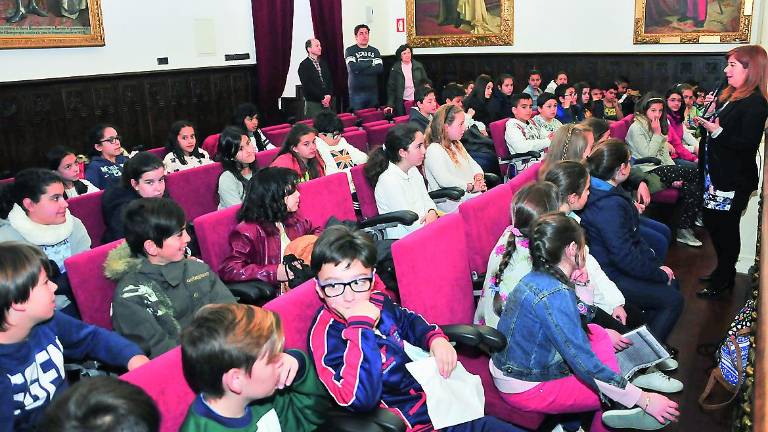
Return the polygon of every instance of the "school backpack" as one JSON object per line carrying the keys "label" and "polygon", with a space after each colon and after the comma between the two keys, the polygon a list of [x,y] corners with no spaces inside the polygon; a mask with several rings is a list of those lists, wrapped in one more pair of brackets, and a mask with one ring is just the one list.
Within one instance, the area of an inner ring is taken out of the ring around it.
{"label": "school backpack", "polygon": [[[737,397],[744,382],[746,368],[750,347],[750,337],[756,309],[754,302],[750,299],[744,305],[731,323],[725,339],[720,345],[715,355],[717,366],[711,371],[709,379],[705,388],[698,400],[701,407],[706,410],[714,410],[722,408],[728,405]],[[719,403],[704,402],[714,388],[715,383],[719,383],[733,395],[727,401]]]}

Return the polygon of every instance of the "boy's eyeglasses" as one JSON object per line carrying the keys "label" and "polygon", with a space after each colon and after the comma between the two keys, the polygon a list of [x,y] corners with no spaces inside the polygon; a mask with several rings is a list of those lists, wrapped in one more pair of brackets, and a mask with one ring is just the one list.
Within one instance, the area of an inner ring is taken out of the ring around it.
{"label": "boy's eyeglasses", "polygon": [[348,286],[353,292],[361,293],[369,291],[371,289],[375,275],[375,271],[369,276],[360,278],[347,282],[330,283],[321,285],[319,279],[315,278],[320,289],[322,290],[326,297],[337,297],[342,295]]}
{"label": "boy's eyeglasses", "polygon": [[121,139],[122,138],[118,135],[119,136],[114,136],[110,137],[100,140],[100,143],[109,142],[110,144],[114,144],[116,140],[117,141],[120,141]]}
{"label": "boy's eyeglasses", "polygon": [[342,134],[341,132],[333,132],[331,133],[324,133],[322,134],[326,136],[335,139],[336,139],[343,135]]}

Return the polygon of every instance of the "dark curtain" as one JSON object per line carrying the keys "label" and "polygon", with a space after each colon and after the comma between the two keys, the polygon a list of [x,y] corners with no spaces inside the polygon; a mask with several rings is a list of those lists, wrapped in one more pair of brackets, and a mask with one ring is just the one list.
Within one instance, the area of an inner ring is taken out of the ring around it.
{"label": "dark curtain", "polygon": [[264,125],[280,120],[278,101],[282,94],[285,85],[290,64],[293,25],[294,1],[290,0],[252,0],[252,13],[256,50],[258,94],[258,106],[265,121]]}
{"label": "dark curtain", "polygon": [[332,72],[334,88],[334,96],[338,101],[337,108],[347,107],[347,74],[344,53],[342,26],[342,9],[341,0],[310,0],[311,12],[315,37],[322,43],[322,56],[328,63]]}

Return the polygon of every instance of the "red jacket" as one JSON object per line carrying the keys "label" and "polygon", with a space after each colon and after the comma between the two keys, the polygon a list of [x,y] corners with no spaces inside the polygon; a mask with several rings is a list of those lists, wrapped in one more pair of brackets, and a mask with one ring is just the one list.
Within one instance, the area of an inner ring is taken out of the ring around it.
{"label": "red jacket", "polygon": [[[307,180],[311,180],[311,178],[305,179],[305,172],[303,172],[296,158],[290,153],[286,153],[279,156],[272,161],[269,166],[272,167],[281,167],[288,168],[295,171],[299,176],[299,183]],[[325,169],[323,160],[318,151],[318,153],[315,158],[318,163],[318,177],[322,177],[325,176]]]}
{"label": "red jacket", "polygon": [[[230,254],[223,262],[218,272],[223,282],[242,282],[252,280],[260,280],[277,286],[277,267],[282,261],[281,245],[279,231],[273,222],[240,222],[229,235],[229,241],[231,248]],[[284,223],[286,234],[290,240],[309,234],[319,235],[323,228],[313,226],[309,220],[290,215]]]}

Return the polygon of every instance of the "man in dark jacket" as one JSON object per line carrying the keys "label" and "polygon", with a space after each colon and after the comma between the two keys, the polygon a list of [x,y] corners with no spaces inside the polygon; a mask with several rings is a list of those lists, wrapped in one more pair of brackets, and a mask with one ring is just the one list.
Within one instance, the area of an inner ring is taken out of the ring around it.
{"label": "man in dark jacket", "polygon": [[305,44],[305,48],[309,56],[301,62],[298,69],[298,74],[303,89],[305,100],[305,117],[312,118],[324,108],[332,109],[333,82],[330,70],[326,61],[320,58],[322,51],[322,47],[319,39],[308,39]]}
{"label": "man in dark jacket", "polygon": [[379,50],[369,45],[369,27],[363,23],[354,28],[356,44],[345,49],[345,60],[348,72],[348,85],[351,108],[355,110],[378,106],[379,102],[378,95],[378,77],[383,71],[383,62]]}

